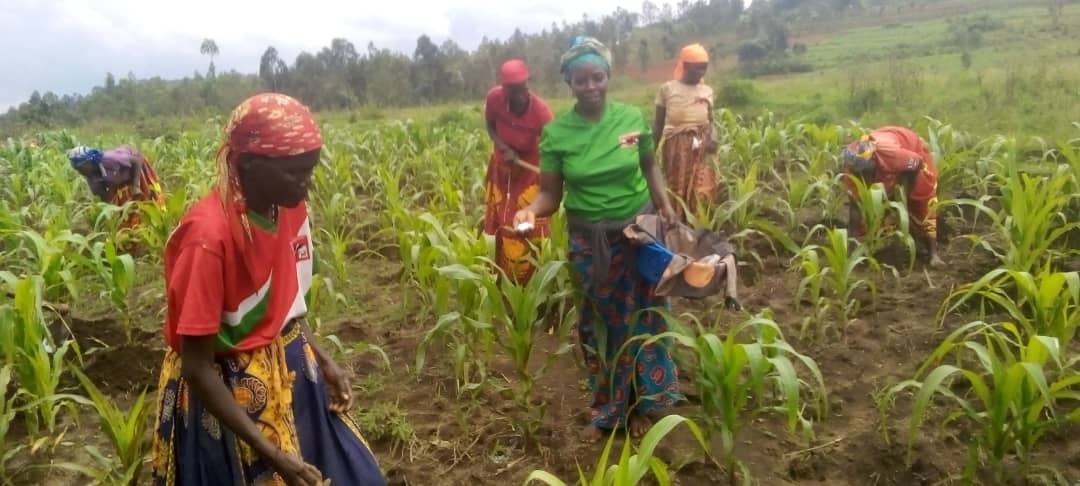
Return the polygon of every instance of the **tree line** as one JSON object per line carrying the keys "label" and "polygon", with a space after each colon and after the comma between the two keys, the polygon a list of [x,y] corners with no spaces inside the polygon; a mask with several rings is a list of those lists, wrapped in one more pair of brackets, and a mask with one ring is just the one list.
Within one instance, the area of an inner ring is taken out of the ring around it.
{"label": "tree line", "polygon": [[787,32],[777,28],[794,15],[814,15],[848,9],[860,9],[875,0],[757,0],[748,7],[743,0],[686,0],[661,5],[645,0],[639,13],[620,8],[595,20],[584,15],[580,21],[555,24],[531,35],[517,30],[506,40],[484,38],[471,53],[450,39],[438,44],[425,34],[420,36],[411,55],[369,43],[362,50],[345,38],[336,38],[318,52],[302,52],[290,63],[281,58],[277,49],[269,45],[258,60],[258,69],[253,75],[232,71],[217,73],[213,60],[221,51],[211,38],[200,44],[200,53],[211,57],[207,70],[179,80],[137,79],[131,74],[118,80],[111,73],[87,94],[33,93],[29,100],[0,116],[0,136],[40,128],[68,127],[96,121],[130,122],[151,117],[180,117],[229,110],[246,97],[263,89],[287,93],[320,110],[348,109],[362,106],[395,107],[481,98],[495,81],[499,64],[511,57],[524,58],[532,67],[534,87],[553,90],[562,82],[558,67],[560,54],[573,36],[584,34],[598,38],[611,48],[616,71],[647,68],[654,61],[673,58],[684,41],[703,37],[723,29],[737,29],[744,38],[771,40],[767,45],[779,45],[775,38]]}

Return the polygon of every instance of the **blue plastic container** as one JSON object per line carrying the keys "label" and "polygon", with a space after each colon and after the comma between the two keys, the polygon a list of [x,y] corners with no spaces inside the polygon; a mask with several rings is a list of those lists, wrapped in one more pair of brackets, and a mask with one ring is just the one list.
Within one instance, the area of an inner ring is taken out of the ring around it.
{"label": "blue plastic container", "polygon": [[674,254],[661,244],[657,242],[650,242],[640,248],[637,260],[638,272],[650,285],[654,285],[658,284],[670,262],[672,261]]}

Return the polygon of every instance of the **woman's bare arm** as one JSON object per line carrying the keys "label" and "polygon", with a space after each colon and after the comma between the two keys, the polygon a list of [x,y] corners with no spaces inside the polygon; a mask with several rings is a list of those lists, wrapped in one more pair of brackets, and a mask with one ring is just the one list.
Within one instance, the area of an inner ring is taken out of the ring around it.
{"label": "woman's bare arm", "polygon": [[654,109],[656,110],[653,123],[653,135],[656,141],[654,149],[654,152],[659,150],[660,143],[662,139],[663,130],[666,123],[666,107],[657,104]]}
{"label": "woman's bare arm", "polygon": [[648,152],[642,152],[640,155],[640,163],[642,172],[646,179],[653,203],[663,217],[670,219],[674,217],[675,213],[669,200],[665,182],[659,166],[655,161],[654,153]]}
{"label": "woman's bare arm", "polygon": [[208,412],[216,418],[226,427],[251,447],[260,456],[273,463],[281,452],[259,431],[256,425],[236,403],[231,391],[226,387],[220,375],[213,367],[215,352],[214,342],[217,336],[183,336],[181,343],[182,376],[190,386],[193,393],[201,400]]}
{"label": "woman's bare arm", "polygon": [[534,213],[536,217],[543,218],[551,216],[559,207],[562,201],[564,180],[561,173],[557,172],[542,172],[540,175],[540,192],[530,205],[526,209]]}

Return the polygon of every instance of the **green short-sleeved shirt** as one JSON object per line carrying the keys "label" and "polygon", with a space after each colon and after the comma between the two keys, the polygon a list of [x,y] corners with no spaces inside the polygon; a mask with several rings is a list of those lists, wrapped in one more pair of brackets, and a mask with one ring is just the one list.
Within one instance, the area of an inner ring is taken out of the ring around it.
{"label": "green short-sleeved shirt", "polygon": [[[640,153],[651,153],[654,149],[653,133],[639,108],[615,102],[608,102],[602,119],[596,123],[586,120],[572,109],[559,113],[543,130],[540,145],[540,167],[543,172],[560,172],[564,181],[564,204],[568,213],[591,222],[626,219],[640,211],[650,200],[648,185],[640,166]],[[631,135],[638,135],[637,144],[623,142]]]}

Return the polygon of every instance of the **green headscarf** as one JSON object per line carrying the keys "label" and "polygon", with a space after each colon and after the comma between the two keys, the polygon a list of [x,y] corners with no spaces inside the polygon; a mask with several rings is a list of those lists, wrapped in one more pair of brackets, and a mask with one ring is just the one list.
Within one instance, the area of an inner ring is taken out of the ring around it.
{"label": "green headscarf", "polygon": [[574,69],[580,66],[589,64],[601,66],[609,75],[612,57],[609,49],[597,39],[586,36],[577,36],[570,40],[568,48],[561,57],[561,66],[560,71],[564,76],[565,81],[569,83]]}

